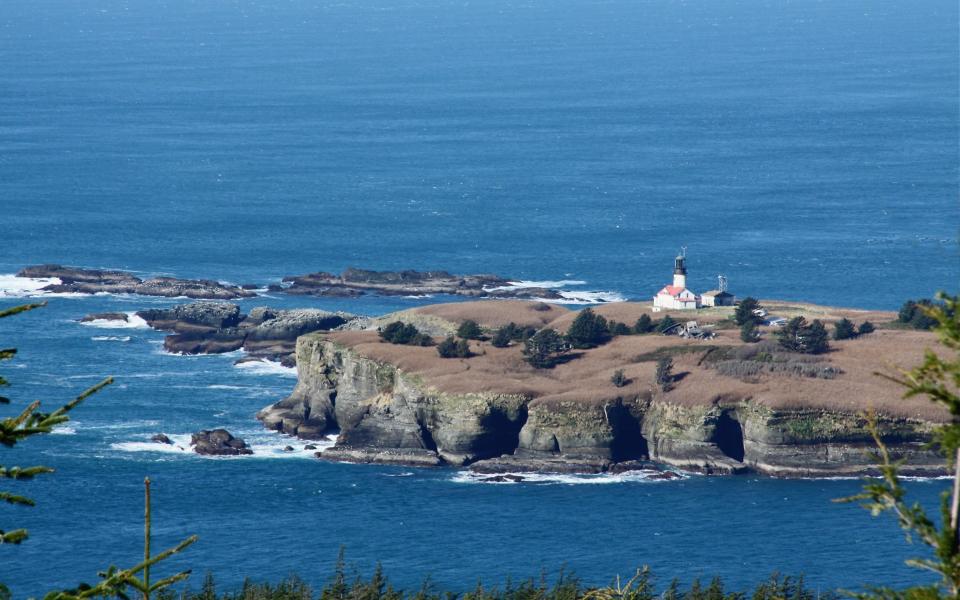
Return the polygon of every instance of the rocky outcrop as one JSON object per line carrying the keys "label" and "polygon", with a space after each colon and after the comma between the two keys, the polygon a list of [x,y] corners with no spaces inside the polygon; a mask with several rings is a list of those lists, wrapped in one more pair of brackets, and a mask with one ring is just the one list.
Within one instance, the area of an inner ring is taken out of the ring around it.
{"label": "rocky outcrop", "polygon": [[432,295],[437,294],[497,298],[541,298],[554,299],[562,297],[556,290],[530,287],[524,288],[513,287],[507,279],[494,275],[456,275],[443,271],[377,271],[349,268],[339,275],[323,272],[287,277],[282,280],[289,286],[273,286],[271,290],[300,295],[351,297],[370,293],[384,295]]}
{"label": "rocky outcrop", "polygon": [[191,445],[197,454],[221,456],[234,455],[248,455],[254,453],[247,446],[244,440],[235,437],[228,431],[224,429],[215,429],[213,430],[203,430],[193,434],[191,438]]}
{"label": "rocky outcrop", "polygon": [[79,322],[86,323],[97,321],[116,321],[129,322],[129,316],[125,313],[109,312],[107,313],[95,313],[87,315],[78,320]]}
{"label": "rocky outcrop", "polygon": [[172,333],[164,339],[164,348],[169,352],[185,354],[216,354],[244,349],[251,357],[278,360],[289,367],[294,364],[293,355],[297,337],[310,332],[328,330],[342,326],[356,317],[346,313],[307,309],[280,310],[264,307],[253,308],[248,315],[242,315],[239,306],[231,303],[198,302],[164,309],[151,309],[136,313],[152,327]]}
{"label": "rocky outcrop", "polygon": [[152,296],[226,300],[255,296],[256,294],[240,287],[209,280],[192,280],[167,277],[160,277],[143,280],[126,271],[87,269],[50,264],[26,267],[17,273],[17,277],[40,278],[55,278],[60,281],[46,286],[41,290],[47,292],[92,294],[99,293],[132,294]]}
{"label": "rocky outcrop", "polygon": [[[645,461],[708,473],[756,472],[780,476],[825,476],[863,474],[874,466],[867,451],[873,447],[864,417],[846,413],[808,409],[775,410],[748,398],[713,398],[692,406],[671,403],[668,395],[645,395],[604,400],[555,400],[486,392],[451,394],[432,389],[420,377],[362,355],[321,335],[306,335],[297,344],[299,381],[291,396],[262,410],[258,415],[266,427],[308,439],[319,439],[327,431],[341,430],[335,446],[323,452],[323,459],[425,465],[466,465],[483,474],[534,471],[600,473],[650,467]],[[942,458],[922,445],[930,439],[934,424],[920,420],[880,416],[879,427],[892,452],[905,460],[905,473],[926,474],[942,469]]]}

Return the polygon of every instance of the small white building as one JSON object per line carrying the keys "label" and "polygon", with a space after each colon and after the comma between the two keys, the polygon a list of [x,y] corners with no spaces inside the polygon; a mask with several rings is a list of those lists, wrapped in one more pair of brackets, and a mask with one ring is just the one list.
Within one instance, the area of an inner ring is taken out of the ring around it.
{"label": "small white building", "polygon": [[701,298],[686,287],[686,275],[685,258],[682,254],[675,258],[675,266],[672,285],[668,285],[661,289],[653,299],[653,311],[658,312],[665,309],[678,310],[694,310],[701,307]]}
{"label": "small white building", "polygon": [[706,307],[719,306],[734,306],[736,299],[734,295],[724,290],[711,290],[701,294],[701,304]]}

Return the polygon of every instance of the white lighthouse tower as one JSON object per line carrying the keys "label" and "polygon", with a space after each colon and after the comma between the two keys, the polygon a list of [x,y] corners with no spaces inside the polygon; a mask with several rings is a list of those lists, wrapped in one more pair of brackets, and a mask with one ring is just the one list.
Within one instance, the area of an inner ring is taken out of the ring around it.
{"label": "white lighthouse tower", "polygon": [[653,299],[653,311],[658,312],[664,309],[681,310],[693,310],[701,307],[701,298],[686,287],[686,281],[687,271],[685,261],[685,251],[675,258],[675,262],[672,285],[668,285],[661,289]]}

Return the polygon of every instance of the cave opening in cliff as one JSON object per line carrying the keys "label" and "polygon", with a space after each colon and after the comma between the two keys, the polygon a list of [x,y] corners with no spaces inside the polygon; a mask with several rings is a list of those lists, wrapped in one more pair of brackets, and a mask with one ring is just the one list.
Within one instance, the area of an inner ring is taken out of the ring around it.
{"label": "cave opening in cliff", "polygon": [[613,431],[613,440],[611,445],[612,459],[616,462],[638,459],[645,459],[649,458],[648,444],[642,433],[641,420],[629,410],[628,406],[620,405],[607,408],[607,417]]}
{"label": "cave opening in cliff", "polygon": [[714,434],[714,441],[723,454],[737,461],[742,462],[745,456],[742,425],[735,417],[732,411],[724,411],[720,416],[717,422]]}

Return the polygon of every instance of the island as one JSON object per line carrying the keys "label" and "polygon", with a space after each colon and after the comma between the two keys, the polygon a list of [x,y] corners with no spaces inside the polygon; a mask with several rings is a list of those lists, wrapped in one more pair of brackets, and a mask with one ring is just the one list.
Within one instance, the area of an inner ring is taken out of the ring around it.
{"label": "island", "polygon": [[[874,410],[879,431],[895,455],[905,460],[904,472],[922,475],[942,473],[943,461],[928,445],[934,428],[950,416],[926,399],[903,399],[900,386],[875,374],[896,365],[913,366],[936,340],[930,332],[886,326],[896,314],[781,302],[763,302],[769,314],[786,319],[801,316],[831,325],[843,318],[882,325],[867,335],[831,342],[829,352],[813,355],[787,352],[773,341],[776,325],[760,325],[758,343],[745,343],[731,320],[734,307],[718,307],[672,314],[687,335],[636,334],[626,330],[597,347],[573,350],[551,368],[535,368],[524,358],[522,342],[496,347],[491,339],[510,322],[518,328],[567,330],[579,312],[555,304],[514,300],[482,300],[420,307],[371,320],[363,329],[316,332],[298,337],[296,344],[298,383],[290,396],[263,409],[258,415],[265,427],[310,440],[338,431],[337,443],[320,455],[328,460],[468,468],[485,474],[536,471],[597,473],[614,472],[656,464],[707,473],[753,472],[777,476],[850,476],[868,473],[874,467],[867,412]],[[380,334],[391,322],[409,324],[436,342],[454,334],[466,320],[477,323],[485,339],[464,341],[468,357],[442,358],[437,346],[388,343]],[[591,309],[611,323],[632,324],[645,315],[666,318],[647,303],[610,303]],[[658,382],[657,367],[667,357],[672,365],[669,386]]]}

